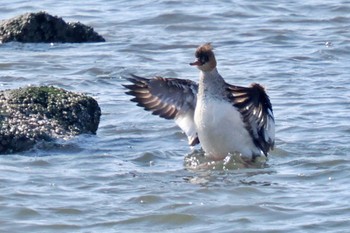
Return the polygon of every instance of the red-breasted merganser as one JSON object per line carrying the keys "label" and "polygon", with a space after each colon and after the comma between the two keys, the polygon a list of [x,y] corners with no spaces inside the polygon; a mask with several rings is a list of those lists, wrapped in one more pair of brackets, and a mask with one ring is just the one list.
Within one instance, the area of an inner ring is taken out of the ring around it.
{"label": "red-breasted merganser", "polygon": [[198,84],[190,80],[158,77],[149,79],[133,75],[128,80],[133,84],[124,86],[130,90],[125,93],[135,97],[131,100],[152,113],[166,119],[174,119],[176,124],[187,134],[189,145],[193,146],[200,143],[207,158],[214,160],[222,160],[231,153],[240,153],[243,159],[252,161],[259,156],[267,156],[268,152],[274,147],[275,135],[275,125],[272,107],[268,96],[261,85],[254,83],[249,87],[236,86],[226,83],[216,68],[217,63],[211,45],[207,43],[197,48],[195,53],[196,61],[189,64],[197,67],[200,71],[200,78]]}

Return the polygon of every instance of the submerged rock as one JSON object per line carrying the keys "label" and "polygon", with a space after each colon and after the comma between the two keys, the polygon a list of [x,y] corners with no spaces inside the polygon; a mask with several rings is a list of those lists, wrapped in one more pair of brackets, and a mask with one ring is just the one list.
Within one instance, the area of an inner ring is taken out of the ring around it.
{"label": "submerged rock", "polygon": [[48,141],[60,138],[67,139],[79,134],[86,133],[96,133],[99,123],[101,112],[100,108],[96,100],[88,96],[71,92],[51,86],[42,86],[40,87],[29,87],[10,90],[0,91],[0,153],[6,153],[22,151],[29,149],[38,142],[43,140]]}
{"label": "submerged rock", "polygon": [[37,43],[41,42],[48,43],[54,42],[69,43],[94,42],[105,42],[104,38],[94,31],[92,27],[87,26],[79,22],[70,23],[66,23],[63,19],[56,16],[53,16],[45,12],[39,12],[37,13],[29,13],[18,16],[8,20],[0,21],[0,42],[4,43],[14,41],[28,43]]}

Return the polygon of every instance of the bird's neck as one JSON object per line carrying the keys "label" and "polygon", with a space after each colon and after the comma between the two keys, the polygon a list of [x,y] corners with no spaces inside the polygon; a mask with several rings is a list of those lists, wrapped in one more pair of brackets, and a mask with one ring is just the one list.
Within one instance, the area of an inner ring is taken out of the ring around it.
{"label": "bird's neck", "polygon": [[221,97],[221,99],[225,91],[225,82],[224,80],[218,72],[217,68],[212,69],[214,70],[208,71],[200,71],[199,90],[199,95],[204,96],[214,96]]}

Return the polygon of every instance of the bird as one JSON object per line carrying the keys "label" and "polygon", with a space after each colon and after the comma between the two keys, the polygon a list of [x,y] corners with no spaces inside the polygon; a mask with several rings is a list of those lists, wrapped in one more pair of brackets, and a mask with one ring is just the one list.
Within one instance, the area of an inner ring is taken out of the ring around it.
{"label": "bird", "polygon": [[166,78],[159,76],[148,78],[132,74],[126,78],[130,83],[122,85],[127,89],[126,94],[133,96],[131,100],[141,107],[155,115],[175,122],[187,136],[189,145],[193,146],[200,144],[204,152],[205,157],[214,161],[223,160],[232,153],[239,153],[242,159],[253,162],[258,157],[267,157],[269,152],[274,148],[275,138],[275,121],[271,102],[263,86],[253,82],[248,88],[227,83],[219,73],[217,67],[217,63],[211,43],[205,43],[197,48],[195,52],[195,61],[189,64],[199,69],[199,83],[188,79]]}

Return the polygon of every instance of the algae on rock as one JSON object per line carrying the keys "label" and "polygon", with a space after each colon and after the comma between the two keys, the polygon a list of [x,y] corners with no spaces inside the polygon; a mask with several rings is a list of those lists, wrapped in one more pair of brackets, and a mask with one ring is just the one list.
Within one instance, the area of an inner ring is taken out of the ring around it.
{"label": "algae on rock", "polygon": [[10,90],[0,91],[0,152],[5,153],[25,150],[30,148],[37,142],[41,140],[52,140],[56,138],[69,138],[75,135],[86,133],[96,133],[99,123],[101,112],[100,108],[96,100],[91,97],[81,94],[71,92],[58,88],[50,86],[42,86],[40,87],[29,87]]}

